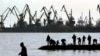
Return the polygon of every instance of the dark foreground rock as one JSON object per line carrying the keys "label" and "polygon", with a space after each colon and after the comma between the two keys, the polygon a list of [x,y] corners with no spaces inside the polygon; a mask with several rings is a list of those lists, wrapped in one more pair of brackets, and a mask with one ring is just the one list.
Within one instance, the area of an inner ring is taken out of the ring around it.
{"label": "dark foreground rock", "polygon": [[46,46],[48,45],[44,46],[43,46],[38,49],[43,50],[100,50],[100,44],[96,45],[68,45],[64,46],[60,45],[56,46]]}

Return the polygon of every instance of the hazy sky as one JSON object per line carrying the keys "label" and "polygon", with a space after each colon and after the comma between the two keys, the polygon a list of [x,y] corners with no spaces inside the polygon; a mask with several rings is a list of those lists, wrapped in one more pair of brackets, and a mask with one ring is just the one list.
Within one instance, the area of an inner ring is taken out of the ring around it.
{"label": "hazy sky", "polygon": [[[12,8],[15,4],[17,6],[21,13],[23,9],[23,6],[24,8],[25,4],[27,4],[31,7],[30,8],[33,16],[35,10],[36,11],[37,9],[38,13],[38,18],[40,16],[41,12],[40,11],[43,6],[46,6],[48,10],[52,4],[54,7],[58,12],[58,17],[63,17],[64,20],[67,19],[67,18],[65,13],[60,11],[63,4],[64,5],[65,4],[66,5],[66,9],[68,12],[69,13],[70,13],[70,9],[73,9],[73,15],[75,18],[76,21],[81,15],[81,12],[83,12],[83,17],[88,16],[89,10],[90,9],[91,10],[91,14],[94,19],[95,20],[99,18],[100,18],[100,15],[98,11],[97,10],[97,6],[100,2],[100,0],[0,0],[0,15],[4,12],[2,11],[6,11],[4,10],[8,7]],[[12,24],[12,23],[16,23],[17,22],[17,18],[15,16],[11,15],[10,15],[6,18],[5,22],[5,26],[13,25]],[[27,18],[24,20],[28,20],[28,16]]]}

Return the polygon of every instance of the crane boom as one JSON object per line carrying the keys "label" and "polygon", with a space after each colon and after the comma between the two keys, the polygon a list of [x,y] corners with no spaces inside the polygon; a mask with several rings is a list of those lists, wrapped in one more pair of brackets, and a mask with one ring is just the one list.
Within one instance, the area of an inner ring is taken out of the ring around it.
{"label": "crane boom", "polygon": [[13,6],[12,11],[14,10],[16,16],[18,20],[20,20],[18,15],[17,12],[20,14],[20,13],[16,6]]}
{"label": "crane boom", "polygon": [[43,12],[40,17],[39,19],[41,19],[44,14],[44,12]]}
{"label": "crane boom", "polygon": [[56,21],[57,19],[58,21],[57,12],[55,9],[54,16],[54,20],[56,17]]}
{"label": "crane boom", "polygon": [[46,10],[47,10],[46,7],[43,7],[41,10],[42,13],[43,9],[46,16],[47,17],[48,17],[48,13],[47,15]]}
{"label": "crane boom", "polygon": [[9,12],[13,13],[11,9],[11,8],[8,7],[3,13],[2,16],[3,18],[3,16],[7,11],[7,13],[3,19],[2,21],[4,22],[7,17],[9,13]]}
{"label": "crane boom", "polygon": [[4,15],[7,11],[8,9],[9,11],[9,7],[1,14]]}
{"label": "crane boom", "polygon": [[[4,27],[4,22],[7,17],[10,11],[12,13],[13,13],[12,10],[9,7],[3,12],[3,14],[1,15],[1,21],[0,24],[1,26],[0,27],[2,28],[2,27]],[[7,14],[4,16],[5,13]],[[7,13],[6,12],[7,12]]]}
{"label": "crane boom", "polygon": [[58,21],[57,12],[55,9],[54,11],[53,4],[50,8],[51,11],[51,8],[54,14],[54,19],[55,21],[55,17]]}
{"label": "crane boom", "polygon": [[70,20],[70,18],[65,7],[65,5],[63,5],[61,11],[64,9],[65,12],[69,20]]}
{"label": "crane boom", "polygon": [[32,17],[29,6],[28,5],[27,3],[26,6],[27,4],[27,9],[30,17]]}
{"label": "crane boom", "polygon": [[24,8],[22,14],[23,12],[23,15],[24,19],[27,11],[29,15],[29,22],[31,25],[32,21],[32,17],[33,18],[31,13],[30,10],[29,5],[27,3]]}
{"label": "crane boom", "polygon": [[22,19],[24,20],[26,15],[26,13],[28,10],[28,4],[26,4],[23,9],[22,13],[20,14],[22,18],[23,17]]}
{"label": "crane boom", "polygon": [[29,6],[28,5],[27,3],[27,7],[29,15],[29,23],[32,24],[32,17]]}
{"label": "crane boom", "polygon": [[54,7],[53,9],[53,4],[50,8],[51,11],[52,8],[53,12],[55,12]]}
{"label": "crane boom", "polygon": [[3,22],[4,22],[8,15],[10,10],[9,10],[3,20]]}
{"label": "crane boom", "polygon": [[33,21],[36,22],[34,18],[37,14],[37,11],[35,11],[35,13],[32,18]]}

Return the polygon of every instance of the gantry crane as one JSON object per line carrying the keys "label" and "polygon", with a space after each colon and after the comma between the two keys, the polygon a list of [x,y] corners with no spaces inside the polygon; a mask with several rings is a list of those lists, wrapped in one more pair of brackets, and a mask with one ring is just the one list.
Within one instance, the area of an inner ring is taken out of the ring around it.
{"label": "gantry crane", "polygon": [[[4,28],[4,22],[10,12],[13,13],[11,9],[11,8],[8,7],[3,13],[0,17],[1,17],[0,27],[3,28]],[[6,14],[4,17],[5,12]]]}
{"label": "gantry crane", "polygon": [[61,10],[62,12],[63,8],[68,18],[68,23],[67,24],[69,27],[73,27],[75,23],[74,19],[72,15],[72,8],[71,11],[71,16],[69,16],[67,11],[65,7],[65,5],[63,5]]}

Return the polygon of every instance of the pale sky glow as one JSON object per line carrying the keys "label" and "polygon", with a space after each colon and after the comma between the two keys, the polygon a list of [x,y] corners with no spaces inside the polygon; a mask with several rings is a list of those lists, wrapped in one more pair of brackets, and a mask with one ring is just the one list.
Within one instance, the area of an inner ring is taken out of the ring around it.
{"label": "pale sky glow", "polygon": [[[81,15],[81,12],[83,12],[83,17],[88,16],[89,10],[90,8],[91,12],[91,16],[95,19],[93,20],[98,20],[96,19],[100,18],[100,15],[98,11],[97,10],[97,5],[100,4],[100,0],[0,0],[0,16],[7,7],[8,7],[12,8],[15,4],[17,6],[20,12],[22,12],[23,8],[24,8],[25,4],[28,4],[30,7],[32,14],[33,15],[35,11],[38,11],[38,18],[42,12],[40,12],[41,8],[44,6],[48,7],[46,8],[49,9],[52,4],[54,7],[58,12],[58,17],[62,17],[64,21],[66,18],[67,20],[66,14],[65,13],[60,11],[63,4],[64,5],[65,4],[66,5],[66,9],[68,12],[69,13],[70,13],[70,9],[74,10],[73,11],[73,15],[76,21]],[[17,18],[15,16],[11,15],[9,15],[6,19],[4,23],[5,23],[5,26],[9,26],[11,23],[11,25],[15,22],[16,23],[17,22]],[[24,19],[27,21],[28,21],[27,18],[28,20],[28,16]]]}

